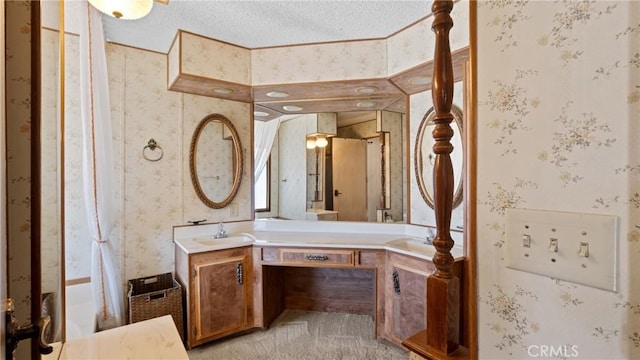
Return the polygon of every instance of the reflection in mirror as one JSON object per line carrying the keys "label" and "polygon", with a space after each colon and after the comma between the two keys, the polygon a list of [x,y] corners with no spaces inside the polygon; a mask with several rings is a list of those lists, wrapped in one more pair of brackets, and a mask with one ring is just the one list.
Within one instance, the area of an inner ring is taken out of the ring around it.
{"label": "reflection in mirror", "polygon": [[62,145],[61,122],[64,112],[60,104],[64,103],[64,83],[58,80],[65,76],[61,67],[64,62],[64,32],[59,31],[59,15],[61,11],[62,3],[57,1],[41,2],[42,26],[40,30],[41,40],[41,75],[40,92],[41,96],[40,137],[40,194],[41,202],[40,215],[42,316],[51,316],[51,324],[45,331],[45,342],[50,343],[61,341],[63,324],[61,307],[63,303],[62,256],[62,199],[61,195],[62,169],[61,157]]}
{"label": "reflection in mirror", "polygon": [[277,184],[278,208],[272,207],[270,216],[286,219],[305,220],[326,220],[384,222],[405,222],[406,218],[405,149],[405,135],[406,127],[404,114],[388,111],[355,111],[336,114],[336,136],[328,136],[326,148],[311,147],[307,123],[317,114],[306,114],[282,120],[278,131],[277,142],[271,157],[272,168],[278,169],[272,173],[279,178],[271,184]]}
{"label": "reflection in mirror", "polygon": [[239,188],[243,163],[240,141],[238,134],[232,123],[225,116],[218,114],[213,114],[204,118],[198,125],[192,138],[190,149],[190,165],[191,179],[195,190],[199,198],[208,206],[215,209],[224,208],[233,200]]}
{"label": "reflection in mirror", "polygon": [[[433,189],[433,173],[435,157],[433,150],[435,142],[432,135],[435,125],[434,120],[435,112],[432,106],[427,112],[423,118],[418,129],[415,145],[415,162],[414,166],[416,179],[421,196],[429,207],[434,208]],[[462,145],[462,111],[456,105],[452,105],[453,122],[451,124],[453,131],[453,135],[450,142],[453,146],[453,150],[450,155],[453,168],[454,184],[453,209],[461,204],[463,198],[462,193],[463,148]]]}
{"label": "reflection in mirror", "polygon": [[307,171],[308,175],[307,188],[307,201],[312,204],[307,206],[312,209],[324,209],[324,189],[325,159],[325,150],[328,143],[323,141],[319,142],[312,138],[308,137],[306,145],[307,151]]}

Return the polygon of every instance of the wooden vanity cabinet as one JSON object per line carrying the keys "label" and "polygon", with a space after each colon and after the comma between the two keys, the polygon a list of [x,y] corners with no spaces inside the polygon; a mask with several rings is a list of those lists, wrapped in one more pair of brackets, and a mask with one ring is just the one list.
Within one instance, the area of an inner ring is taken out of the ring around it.
{"label": "wooden vanity cabinet", "polygon": [[191,254],[186,254],[176,247],[176,276],[183,286],[185,293],[185,299],[187,319],[186,344],[188,348],[225,336],[245,330],[253,326],[253,315],[251,309],[253,294],[253,278],[252,247],[245,247]]}

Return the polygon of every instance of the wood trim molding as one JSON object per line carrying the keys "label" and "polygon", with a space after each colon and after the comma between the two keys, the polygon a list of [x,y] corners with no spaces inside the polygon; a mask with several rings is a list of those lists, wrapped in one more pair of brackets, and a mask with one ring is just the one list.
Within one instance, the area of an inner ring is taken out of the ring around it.
{"label": "wood trim molding", "polygon": [[461,294],[467,299],[465,311],[467,320],[466,337],[471,359],[478,359],[478,314],[477,265],[477,210],[476,206],[477,198],[477,110],[477,31],[477,1],[469,1],[469,33],[470,39],[469,60],[466,67],[465,76],[465,92],[467,96],[465,100],[466,116],[465,132],[466,140],[465,177],[463,193],[465,197],[464,202],[466,208],[464,213],[465,267],[466,287]]}
{"label": "wood trim molding", "polygon": [[92,282],[90,277],[82,277],[84,278],[79,278],[67,280],[65,282],[65,286],[71,286],[88,283]]}

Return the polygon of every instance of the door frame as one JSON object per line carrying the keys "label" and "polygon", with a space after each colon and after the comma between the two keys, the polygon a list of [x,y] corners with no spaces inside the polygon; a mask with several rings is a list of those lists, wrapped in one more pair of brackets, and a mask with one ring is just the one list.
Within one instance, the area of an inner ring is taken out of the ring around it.
{"label": "door frame", "polygon": [[[31,145],[31,230],[31,320],[34,324],[42,317],[41,302],[42,293],[41,254],[41,149],[41,93],[40,89],[41,79],[41,5],[39,0],[31,2]],[[32,359],[40,359],[39,341],[31,341],[31,349]]]}
{"label": "door frame", "polygon": [[[6,180],[7,176],[6,169],[6,161],[0,162],[0,283],[0,293],[1,315],[3,320],[5,317],[6,309],[4,305],[7,295],[7,285],[8,281],[7,274],[7,264],[8,260],[7,255],[7,213]],[[0,71],[1,76],[0,87],[0,159],[6,159],[6,105],[5,82],[6,81],[5,62],[5,3],[3,0],[0,4]],[[5,321],[0,321],[0,354],[5,354]]]}

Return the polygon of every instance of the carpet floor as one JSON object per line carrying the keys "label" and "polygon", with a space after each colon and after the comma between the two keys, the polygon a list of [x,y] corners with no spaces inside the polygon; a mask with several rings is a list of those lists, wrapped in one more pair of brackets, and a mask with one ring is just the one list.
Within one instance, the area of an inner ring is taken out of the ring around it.
{"label": "carpet floor", "polygon": [[189,359],[194,360],[308,360],[316,359],[333,360],[406,360],[409,354],[404,350],[383,340],[379,341],[374,338],[374,326],[372,318],[366,315],[343,314],[292,310],[286,310],[274,322],[268,330],[255,332],[230,339],[203,345],[188,351]]}

